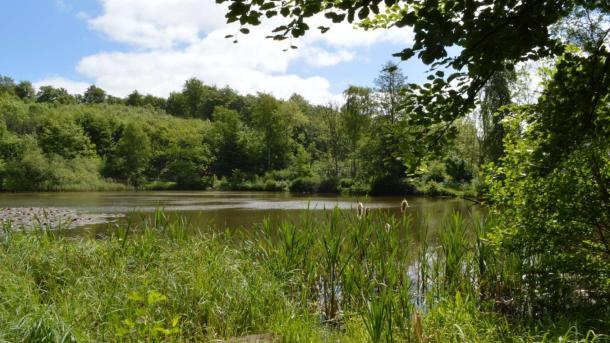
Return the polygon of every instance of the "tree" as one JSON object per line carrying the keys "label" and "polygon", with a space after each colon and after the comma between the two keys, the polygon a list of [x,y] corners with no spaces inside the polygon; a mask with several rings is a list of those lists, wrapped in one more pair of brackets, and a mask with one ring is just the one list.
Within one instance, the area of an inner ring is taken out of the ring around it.
{"label": "tree", "polygon": [[327,146],[328,153],[332,162],[332,171],[330,176],[335,179],[340,178],[340,170],[339,161],[343,158],[344,142],[341,127],[341,120],[340,111],[332,105],[328,105],[320,109],[320,114],[324,124],[325,130],[325,135],[324,135]]}
{"label": "tree", "polygon": [[183,93],[179,92],[172,92],[168,98],[165,105],[165,110],[169,113],[175,116],[180,117],[187,117],[189,112],[187,106],[186,99]]}
{"label": "tree", "polygon": [[20,81],[15,87],[15,94],[20,98],[24,100],[33,100],[35,97],[35,92],[31,82],[27,81]]}
{"label": "tree", "polygon": [[75,98],[68,93],[64,88],[55,88],[51,86],[41,86],[39,90],[36,95],[36,101],[40,103],[68,104],[71,104],[76,102]]}
{"label": "tree", "polygon": [[144,99],[142,95],[136,90],[133,91],[133,92],[129,94],[126,100],[127,105],[132,106],[143,106],[144,102]]}
{"label": "tree", "polygon": [[481,163],[490,162],[498,162],[504,151],[503,147],[504,131],[503,127],[501,123],[506,114],[506,110],[500,110],[504,106],[511,104],[511,93],[509,84],[515,77],[514,72],[506,71],[501,72],[496,72],[488,81],[483,89],[480,110],[482,132],[481,143],[482,150],[481,159]]}
{"label": "tree", "polygon": [[150,139],[146,133],[142,130],[141,126],[134,123],[129,123],[124,129],[122,135],[117,144],[114,158],[117,160],[114,162],[117,175],[125,180],[130,184],[136,186],[140,186],[144,181],[143,176],[152,155]]}
{"label": "tree", "polygon": [[[548,303],[567,303],[566,294],[575,289],[588,289],[589,297],[597,301],[607,301],[610,291],[610,176],[610,53],[605,45],[610,30],[588,24],[586,29],[594,32],[581,33],[578,37],[589,37],[590,41],[568,47],[568,51],[559,57],[537,103],[511,107],[506,127],[505,156],[501,159],[502,165],[493,169],[486,181],[502,225],[498,226],[498,236],[502,244],[522,257],[526,274],[539,298]],[[540,270],[549,271],[541,276]],[[571,25],[570,30],[577,26]]]}
{"label": "tree", "polygon": [[203,83],[197,79],[193,78],[186,81],[182,92],[184,99],[187,111],[187,116],[197,118],[205,118],[205,116],[202,112],[203,107],[202,106],[204,100],[205,92],[205,87]]}
{"label": "tree", "polygon": [[0,75],[0,95],[3,94],[15,94],[15,84],[13,79],[9,77]]}
{"label": "tree", "polygon": [[[365,29],[383,29],[391,27],[410,27],[414,33],[413,45],[395,54],[404,61],[416,55],[426,64],[431,66],[430,82],[421,85],[411,84],[411,98],[406,109],[410,113],[412,121],[425,127],[416,141],[420,151],[436,152],[455,135],[454,122],[471,111],[476,104],[476,96],[495,72],[512,68],[518,62],[543,58],[556,55],[563,51],[564,46],[552,32],[551,27],[570,15],[574,8],[581,7],[606,13],[610,12],[610,4],[604,1],[566,0],[559,1],[543,0],[499,0],[492,3],[482,1],[388,0],[321,2],[302,0],[279,2],[268,0],[217,0],[218,3],[230,3],[226,17],[228,22],[238,22],[243,26],[258,25],[262,22],[281,15],[284,19],[273,31],[270,37],[277,40],[302,37],[310,28],[309,22],[315,15],[322,14],[330,23],[316,26],[324,33],[332,28],[332,23],[356,22]],[[448,48],[459,46],[461,51],[455,55],[449,55]],[[385,13],[380,11],[383,2]],[[512,42],[508,46],[502,42]]]}
{"label": "tree", "polygon": [[242,138],[243,125],[237,112],[221,107],[217,107],[214,112],[213,119],[213,127],[210,133],[214,155],[217,157],[213,163],[212,168],[215,175],[220,176],[231,176],[234,170],[238,169],[243,170],[248,168],[249,159],[247,155],[247,149]]}
{"label": "tree", "polygon": [[83,102],[87,104],[97,104],[105,102],[106,98],[106,92],[102,89],[93,85],[91,85],[85,92],[83,96]]}
{"label": "tree", "polygon": [[254,126],[263,135],[265,162],[265,169],[268,170],[285,167],[288,160],[288,153],[290,149],[290,135],[292,128],[290,121],[291,111],[272,96],[267,94],[259,94],[256,102],[252,111],[252,119]]}
{"label": "tree", "polygon": [[380,99],[378,100],[383,113],[389,120],[390,124],[394,124],[399,119],[400,113],[400,108],[403,101],[401,99],[401,93],[406,83],[406,78],[396,64],[392,62],[387,62],[383,67],[379,75],[375,80],[375,82]]}
{"label": "tree", "polygon": [[357,165],[358,155],[358,148],[366,129],[370,126],[371,120],[375,110],[375,106],[371,89],[353,86],[349,86],[343,93],[346,101],[342,108],[342,128],[346,137],[350,156],[352,161],[350,169],[350,173],[351,177],[355,177],[358,171]]}

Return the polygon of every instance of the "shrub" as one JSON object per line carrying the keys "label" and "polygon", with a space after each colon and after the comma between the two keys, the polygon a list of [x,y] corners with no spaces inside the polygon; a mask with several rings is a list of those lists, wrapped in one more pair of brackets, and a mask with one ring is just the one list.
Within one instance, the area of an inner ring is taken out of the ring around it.
{"label": "shrub", "polygon": [[444,182],[447,178],[447,176],[445,164],[439,161],[433,161],[429,163],[428,167],[428,171],[426,179],[435,181],[436,182]]}
{"label": "shrub", "polygon": [[318,187],[318,188],[317,192],[322,193],[338,193],[339,189],[338,185],[339,183],[337,179],[335,178],[326,178],[321,181]]}
{"label": "shrub", "polygon": [[384,176],[372,180],[370,192],[374,195],[400,195],[411,194],[415,192],[415,187],[402,178],[398,178],[394,176]]}
{"label": "shrub", "polygon": [[273,180],[266,180],[264,184],[263,189],[266,191],[284,191],[286,187],[285,183],[281,181]]}
{"label": "shrub", "polygon": [[447,174],[451,177],[453,181],[458,182],[468,182],[473,179],[473,174],[471,170],[467,167],[466,163],[463,159],[456,157],[450,157],[452,158],[447,158],[445,162]]}
{"label": "shrub", "polygon": [[354,180],[350,178],[341,178],[339,181],[339,187],[342,189],[347,189],[351,188],[354,184]]}
{"label": "shrub", "polygon": [[317,179],[312,177],[304,177],[302,178],[298,178],[293,180],[289,188],[290,192],[299,193],[313,193],[317,192],[321,182]]}

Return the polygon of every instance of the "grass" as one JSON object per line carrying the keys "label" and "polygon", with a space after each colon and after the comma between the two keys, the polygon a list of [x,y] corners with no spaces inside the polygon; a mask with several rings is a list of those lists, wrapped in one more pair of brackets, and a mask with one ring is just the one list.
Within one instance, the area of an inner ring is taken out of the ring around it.
{"label": "grass", "polygon": [[608,341],[609,311],[568,311],[547,317],[530,316],[526,298],[519,298],[521,285],[516,275],[518,263],[511,263],[511,256],[500,255],[487,243],[486,233],[493,223],[482,218],[465,218],[456,214],[446,220],[435,236],[427,234],[426,223],[413,220],[408,214],[398,219],[376,211],[361,220],[351,213],[334,210],[321,222],[305,216],[298,224],[265,222],[247,235],[221,233],[215,228],[193,228],[182,220],[169,221],[161,211],[141,227],[118,226],[104,239],[68,238],[42,227],[29,233],[14,232],[5,227],[0,240],[0,342],[143,341],[157,342],[210,341],[254,334],[270,334],[286,342],[599,342]]}

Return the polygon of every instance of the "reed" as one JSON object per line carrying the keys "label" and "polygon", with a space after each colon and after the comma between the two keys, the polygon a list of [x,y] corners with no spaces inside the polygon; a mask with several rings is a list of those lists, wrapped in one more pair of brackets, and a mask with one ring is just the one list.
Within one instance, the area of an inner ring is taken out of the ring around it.
{"label": "reed", "polygon": [[397,217],[378,209],[365,216],[333,209],[324,220],[317,221],[306,215],[295,223],[275,223],[267,219],[247,237],[238,237],[214,228],[193,227],[186,221],[168,217],[160,209],[141,227],[131,223],[114,227],[104,239],[69,238],[42,228],[28,232],[15,231],[2,227],[0,257],[0,341],[58,342],[79,341],[210,341],[250,335],[278,338],[287,342],[361,341],[384,342],[512,341],[525,342],[531,341],[600,342],[607,339],[609,313],[599,309],[584,317],[561,314],[551,320],[537,318],[527,291],[528,281],[519,273],[521,261],[491,245],[489,237],[495,224],[490,218],[452,215],[433,231],[423,218],[416,222],[408,211]]}

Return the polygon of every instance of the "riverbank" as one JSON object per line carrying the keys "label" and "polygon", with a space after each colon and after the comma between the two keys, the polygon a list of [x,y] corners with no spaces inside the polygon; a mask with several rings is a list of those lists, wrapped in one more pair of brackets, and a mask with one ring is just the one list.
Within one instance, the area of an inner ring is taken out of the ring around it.
{"label": "riverbank", "polygon": [[[398,219],[378,212],[359,218],[349,213],[336,211],[320,221],[304,216],[298,223],[281,225],[273,232],[271,222],[250,229],[257,234],[247,240],[207,227],[190,228],[183,222],[168,221],[162,214],[150,225],[134,232],[133,228],[117,227],[106,239],[66,238],[50,233],[9,233],[0,237],[0,299],[0,341],[160,341],[169,342],[221,340],[238,337],[264,337],[289,342],[364,342],[369,341],[458,342],[582,342],[602,342],[608,332],[608,307],[597,299],[597,307],[586,301],[566,303],[564,310],[545,310],[542,317],[530,311],[534,304],[539,311],[543,305],[519,290],[525,287],[508,255],[496,254],[471,237],[484,237],[488,222],[456,216],[447,218],[435,238],[412,230],[413,219],[408,214]],[[476,267],[478,260],[487,266],[486,272]]]}
{"label": "riverbank", "polygon": [[0,225],[14,230],[56,229],[67,229],[89,225],[104,224],[123,216],[122,214],[97,213],[92,213],[80,212],[74,209],[49,207],[14,207],[12,208],[0,208]]}

